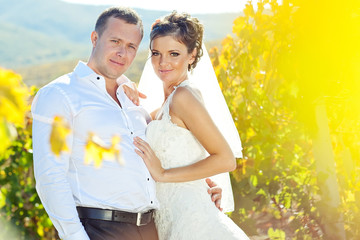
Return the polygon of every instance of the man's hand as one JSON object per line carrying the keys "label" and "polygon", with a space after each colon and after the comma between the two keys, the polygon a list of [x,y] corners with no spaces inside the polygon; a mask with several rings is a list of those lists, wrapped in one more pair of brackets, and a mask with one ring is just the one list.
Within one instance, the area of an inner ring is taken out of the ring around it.
{"label": "man's hand", "polygon": [[216,207],[221,211],[224,209],[222,208],[221,207],[222,189],[214,182],[209,178],[206,178],[206,183],[207,183],[209,187],[208,192],[211,196],[211,200],[215,203]]}
{"label": "man's hand", "polygon": [[139,103],[139,98],[146,98],[146,95],[138,91],[135,83],[133,83],[133,88],[128,87],[130,86],[124,85],[123,86],[124,91],[127,96],[135,105],[139,106],[140,102]]}

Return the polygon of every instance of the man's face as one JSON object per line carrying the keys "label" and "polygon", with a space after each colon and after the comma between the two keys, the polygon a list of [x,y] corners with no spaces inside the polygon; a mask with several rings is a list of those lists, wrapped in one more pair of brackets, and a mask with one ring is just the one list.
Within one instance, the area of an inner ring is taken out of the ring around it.
{"label": "man's face", "polygon": [[115,80],[125,72],[131,64],[136,55],[136,53],[141,41],[140,27],[137,25],[127,23],[123,20],[112,17],[107,20],[107,22],[104,30],[101,36],[95,31],[92,33],[91,38],[93,46],[93,50],[91,58],[89,62],[89,67],[93,69],[97,73],[101,75],[106,79]]}

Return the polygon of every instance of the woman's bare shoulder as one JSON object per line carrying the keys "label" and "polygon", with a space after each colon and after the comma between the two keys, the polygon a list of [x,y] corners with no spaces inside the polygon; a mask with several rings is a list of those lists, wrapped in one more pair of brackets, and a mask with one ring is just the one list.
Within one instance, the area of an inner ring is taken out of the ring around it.
{"label": "woman's bare shoulder", "polygon": [[177,88],[176,92],[174,94],[173,98],[173,102],[177,102],[179,101],[187,103],[195,102],[199,102],[203,104],[203,99],[200,91],[196,88],[192,86],[188,86],[182,86]]}

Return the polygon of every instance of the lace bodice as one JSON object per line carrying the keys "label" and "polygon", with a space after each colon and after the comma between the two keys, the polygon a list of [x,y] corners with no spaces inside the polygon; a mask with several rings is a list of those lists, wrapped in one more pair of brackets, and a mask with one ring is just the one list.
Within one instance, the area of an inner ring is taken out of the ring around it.
{"label": "lace bodice", "polygon": [[[169,114],[169,109],[171,101],[177,87],[169,96],[157,115],[162,119],[154,120],[148,125],[146,133],[150,146],[161,161],[163,168],[171,168],[188,165],[205,158],[207,155],[206,151],[190,131],[175,124],[171,121],[171,117]],[[178,86],[187,86],[189,82],[185,81]]]}

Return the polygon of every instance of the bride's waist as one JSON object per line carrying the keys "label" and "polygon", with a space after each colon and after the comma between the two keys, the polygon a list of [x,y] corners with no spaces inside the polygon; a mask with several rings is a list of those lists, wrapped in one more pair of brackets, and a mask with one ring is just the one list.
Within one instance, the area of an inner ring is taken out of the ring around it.
{"label": "bride's waist", "polygon": [[159,201],[161,206],[166,206],[170,204],[171,206],[175,202],[179,202],[186,201],[190,199],[197,201],[201,201],[210,199],[209,195],[207,191],[208,187],[204,179],[192,181],[187,182],[169,183],[157,183],[156,185],[157,197]]}
{"label": "bride's waist", "polygon": [[167,169],[172,168],[182,167],[190,165],[202,160],[206,158],[208,154],[204,154],[196,156],[193,156],[190,158],[185,157],[189,155],[185,154],[183,154],[181,159],[175,156],[163,155],[157,154],[163,167],[163,168]]}
{"label": "bride's waist", "polygon": [[157,192],[164,191],[180,191],[178,190],[184,191],[188,191],[202,189],[207,187],[207,185],[205,181],[205,179],[201,179],[197,180],[184,182],[166,183],[162,182],[157,182],[156,185],[156,190]]}

